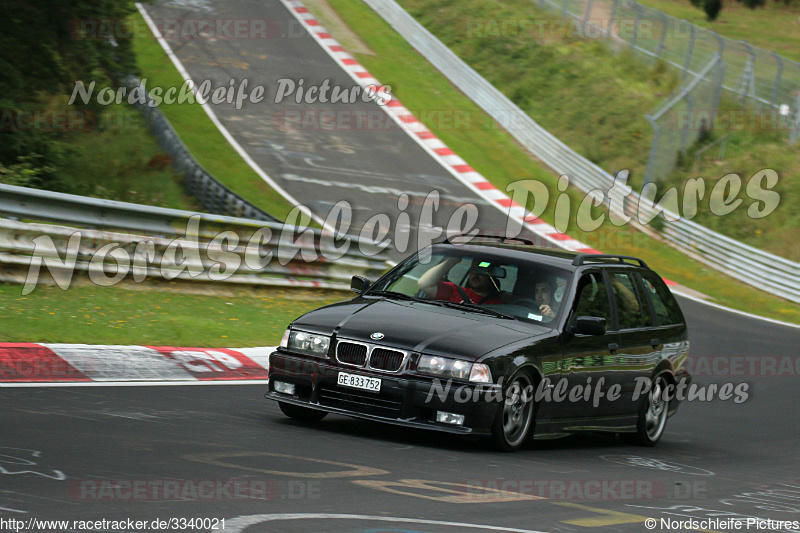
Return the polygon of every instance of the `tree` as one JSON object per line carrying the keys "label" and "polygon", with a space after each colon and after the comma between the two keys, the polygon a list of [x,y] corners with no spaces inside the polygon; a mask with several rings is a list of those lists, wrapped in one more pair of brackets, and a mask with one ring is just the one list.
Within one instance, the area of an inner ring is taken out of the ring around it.
{"label": "tree", "polygon": [[[106,21],[105,28],[121,28],[123,20],[135,10],[132,0],[50,0],[46,2],[23,0],[3,0],[0,4],[0,123],[14,122],[14,117],[25,110],[48,109],[60,105],[61,97],[70,94],[77,79],[88,84],[95,80],[99,86],[118,85],[122,77],[135,71],[135,58],[130,40],[98,31],[82,31],[88,28],[99,28],[98,21]],[[0,132],[0,164],[6,165],[3,172],[8,180],[13,169],[15,179],[25,179],[29,183],[45,184],[57,178],[55,171],[69,150],[57,132],[35,129],[16,129],[12,126]],[[92,107],[98,116],[103,111],[96,103]]]}
{"label": "tree", "polygon": [[[690,0],[691,4],[698,8],[703,9],[706,14],[708,20],[711,21],[715,20],[722,9],[722,0]],[[760,0],[753,0],[756,1]]]}
{"label": "tree", "polygon": [[[705,0],[704,3],[703,8],[706,14],[708,21],[714,21],[722,9],[723,5],[721,0]],[[754,0],[747,0],[752,1]]]}

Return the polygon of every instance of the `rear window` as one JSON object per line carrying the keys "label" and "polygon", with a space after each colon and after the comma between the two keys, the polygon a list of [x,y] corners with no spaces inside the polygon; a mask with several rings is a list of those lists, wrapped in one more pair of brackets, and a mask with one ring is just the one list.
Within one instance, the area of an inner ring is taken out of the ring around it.
{"label": "rear window", "polygon": [[683,322],[682,315],[677,303],[664,282],[653,273],[645,272],[642,275],[642,279],[645,290],[649,297],[655,312],[657,325],[679,324]]}

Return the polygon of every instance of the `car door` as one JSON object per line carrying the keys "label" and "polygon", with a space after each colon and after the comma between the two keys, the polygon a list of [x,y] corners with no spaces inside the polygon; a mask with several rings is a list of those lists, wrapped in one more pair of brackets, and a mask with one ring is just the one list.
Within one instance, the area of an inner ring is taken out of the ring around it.
{"label": "car door", "polygon": [[669,361],[669,366],[673,369],[677,369],[684,365],[688,352],[689,343],[688,338],[688,333],[684,317],[677,302],[664,282],[654,271],[641,271],[640,276],[642,291],[649,302],[654,323],[653,332],[653,337],[659,340],[662,351],[662,356]]}
{"label": "car door", "polygon": [[[607,282],[600,270],[584,272],[579,279],[567,324],[573,323],[578,316],[590,316],[607,318],[607,329],[604,335],[567,334],[564,338],[562,365],[562,380],[566,383],[568,396],[557,405],[558,417],[564,419],[580,419],[602,417],[610,414],[610,406],[606,397],[596,397],[595,392],[602,377],[605,382],[602,391],[608,388],[607,376],[616,367],[619,338],[614,321]],[[586,420],[574,427],[586,427]],[[592,388],[589,394],[585,394],[587,386]],[[585,393],[579,395],[578,390]],[[559,392],[556,388],[554,395]]]}
{"label": "car door", "polygon": [[652,376],[655,367],[661,359],[662,340],[653,327],[653,319],[648,299],[644,295],[636,271],[632,269],[611,269],[606,272],[612,295],[612,304],[617,319],[619,331],[618,367],[610,374],[611,381],[620,385],[621,395],[619,399],[611,403],[609,407],[610,413],[616,415],[635,414],[646,380]]}

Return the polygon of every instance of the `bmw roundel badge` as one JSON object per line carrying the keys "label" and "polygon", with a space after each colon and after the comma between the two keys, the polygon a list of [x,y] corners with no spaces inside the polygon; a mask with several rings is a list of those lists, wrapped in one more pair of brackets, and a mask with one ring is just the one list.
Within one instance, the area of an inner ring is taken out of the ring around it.
{"label": "bmw roundel badge", "polygon": [[372,339],[375,340],[379,340],[383,339],[385,335],[383,333],[379,332],[375,332],[370,335],[371,340]]}

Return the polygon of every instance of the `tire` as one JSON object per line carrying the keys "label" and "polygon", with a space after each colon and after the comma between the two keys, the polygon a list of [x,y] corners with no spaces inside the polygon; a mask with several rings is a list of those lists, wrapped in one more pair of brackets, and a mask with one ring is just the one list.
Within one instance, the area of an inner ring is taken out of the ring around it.
{"label": "tire", "polygon": [[669,383],[663,374],[654,378],[653,385],[647,395],[641,398],[638,412],[636,433],[626,435],[628,441],[640,446],[653,446],[663,437],[669,410],[669,400],[663,397],[663,391]]}
{"label": "tire", "polygon": [[[492,427],[491,437],[493,446],[497,450],[505,452],[513,452],[519,449],[526,441],[531,432],[534,425],[534,418],[535,404],[533,398],[534,390],[533,383],[529,375],[523,372],[519,372],[510,379],[503,395],[504,401],[500,402]],[[530,391],[526,394],[522,391]]]}
{"label": "tire", "polygon": [[280,409],[287,417],[304,422],[317,422],[326,417],[328,413],[325,411],[307,408],[283,402],[278,402]]}

